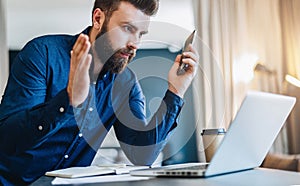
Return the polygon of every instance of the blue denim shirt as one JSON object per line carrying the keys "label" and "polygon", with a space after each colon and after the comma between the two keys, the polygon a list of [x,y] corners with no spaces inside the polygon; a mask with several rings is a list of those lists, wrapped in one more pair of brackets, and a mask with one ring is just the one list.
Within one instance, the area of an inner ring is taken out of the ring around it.
{"label": "blue denim shirt", "polygon": [[[21,184],[30,183],[42,176],[46,171],[75,166],[86,166],[91,164],[96,152],[108,132],[113,125],[117,137],[124,152],[132,163],[142,165],[151,165],[164,146],[170,133],[176,126],[176,119],[183,104],[183,100],[171,92],[167,91],[159,108],[150,121],[146,121],[144,99],[141,88],[134,73],[127,68],[119,75],[102,71],[95,82],[91,82],[89,95],[85,102],[76,108],[70,106],[68,95],[66,90],[70,66],[70,52],[78,36],[62,35],[49,35],[33,39],[23,48],[14,61],[10,74],[7,86],[0,105],[0,180],[2,184]],[[87,34],[90,28],[88,28],[82,32]]]}

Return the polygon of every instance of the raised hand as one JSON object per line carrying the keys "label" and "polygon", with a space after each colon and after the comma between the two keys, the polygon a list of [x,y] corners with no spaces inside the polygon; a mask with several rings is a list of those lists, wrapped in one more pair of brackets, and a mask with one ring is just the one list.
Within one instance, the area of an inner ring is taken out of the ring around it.
{"label": "raised hand", "polygon": [[77,40],[72,49],[71,54],[69,80],[67,88],[68,96],[69,96],[70,104],[75,107],[79,105],[84,102],[88,95],[90,82],[89,71],[90,66],[92,58],[91,54],[89,54],[89,52],[91,45],[89,41],[89,37],[87,35],[81,34],[80,34]]}
{"label": "raised hand", "polygon": [[179,66],[181,57],[181,55],[177,56],[174,63],[169,72],[168,76],[169,86],[169,90],[174,93],[183,98],[184,95],[186,91],[190,85],[197,72],[199,64],[198,65],[199,57],[199,56],[195,49],[194,49],[192,45],[189,45],[189,52],[184,52],[182,55],[184,56],[182,60],[183,63],[188,64],[189,67],[187,68],[185,73],[182,75],[177,75],[177,70]]}

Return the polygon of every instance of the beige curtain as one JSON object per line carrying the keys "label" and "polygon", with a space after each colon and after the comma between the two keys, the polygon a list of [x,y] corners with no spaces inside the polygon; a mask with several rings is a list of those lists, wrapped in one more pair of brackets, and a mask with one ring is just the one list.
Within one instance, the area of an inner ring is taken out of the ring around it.
{"label": "beige curtain", "polygon": [[[201,160],[203,150],[200,133],[203,128],[222,127],[227,128],[234,117],[243,99],[246,92],[251,89],[277,93],[283,93],[282,88],[284,75],[289,72],[295,75],[300,75],[299,50],[299,30],[299,15],[300,1],[296,0],[194,0],[195,6],[196,24],[198,31],[200,45],[199,50],[201,58],[201,68],[194,85],[194,91],[196,95],[197,102],[202,104],[194,108],[199,113],[198,124],[199,152]],[[286,129],[283,129],[273,146],[271,152],[287,153],[288,150]],[[259,63],[274,73],[254,73],[254,67]],[[200,46],[207,46],[212,54],[208,53],[206,48]]]}
{"label": "beige curtain", "polygon": [[[282,59],[283,63],[282,65],[284,74],[289,74],[299,79],[300,79],[300,26],[300,10],[300,0],[280,0],[280,8],[282,28],[283,48],[283,52],[284,54]],[[287,126],[288,142],[288,149],[289,153],[294,154],[300,154],[300,146],[299,144],[300,140],[300,136],[299,134],[300,128],[299,124],[300,120],[300,88],[292,85],[286,82],[284,89],[286,94],[297,97],[297,102],[288,120]]]}
{"label": "beige curtain", "polygon": [[0,61],[1,65],[0,70],[1,71],[0,76],[0,102],[1,100],[5,86],[7,81],[9,64],[8,63],[8,53],[6,35],[6,7],[5,0],[0,0]]}

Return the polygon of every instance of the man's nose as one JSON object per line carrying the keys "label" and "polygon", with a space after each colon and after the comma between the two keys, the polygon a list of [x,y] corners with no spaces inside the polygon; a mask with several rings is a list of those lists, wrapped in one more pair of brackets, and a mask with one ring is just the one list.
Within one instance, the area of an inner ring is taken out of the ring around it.
{"label": "man's nose", "polygon": [[137,50],[138,48],[138,43],[137,42],[129,41],[127,46],[128,46],[129,49],[133,50]]}

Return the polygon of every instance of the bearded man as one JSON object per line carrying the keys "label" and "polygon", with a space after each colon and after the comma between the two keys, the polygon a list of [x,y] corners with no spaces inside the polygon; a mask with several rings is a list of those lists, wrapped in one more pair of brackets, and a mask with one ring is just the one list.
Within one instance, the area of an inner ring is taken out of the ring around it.
{"label": "bearded man", "polygon": [[144,98],[140,85],[135,75],[127,66],[134,56],[142,36],[148,32],[150,17],[156,13],[158,8],[159,0],[96,0],[92,12],[92,25],[76,36],[66,35],[47,35],[36,38],[27,43],[14,60],[5,92],[0,107],[0,182],[5,185],[21,185],[31,183],[49,171],[69,167],[90,165],[97,151],[109,130],[113,127],[122,148],[129,160],[135,165],[151,165],[166,144],[168,137],[177,126],[176,119],[183,105],[183,97],[197,71],[198,55],[194,48],[190,45],[190,52],[184,53],[183,62],[189,66],[184,75],[178,76],[176,73],[181,56],[177,56],[168,76],[169,86],[160,106],[149,122],[146,121]]}

